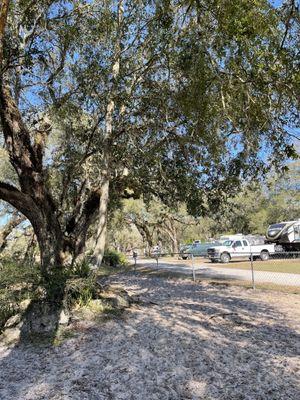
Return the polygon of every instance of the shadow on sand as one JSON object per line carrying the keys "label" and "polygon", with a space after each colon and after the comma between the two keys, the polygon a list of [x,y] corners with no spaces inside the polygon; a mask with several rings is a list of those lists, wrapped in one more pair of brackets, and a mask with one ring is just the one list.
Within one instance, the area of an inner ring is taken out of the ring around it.
{"label": "shadow on sand", "polygon": [[21,344],[6,352],[0,362],[0,396],[1,400],[74,399],[105,400],[111,399],[156,400],[160,399],[231,400],[238,399],[275,400],[300,398],[299,377],[288,368],[286,360],[299,356],[300,336],[286,321],[276,308],[256,299],[232,292],[186,281],[172,281],[157,277],[127,275],[117,280],[141,295],[143,302],[121,319],[113,320],[106,324],[94,324],[78,334],[76,338],[67,341],[59,348],[51,346],[43,347]]}

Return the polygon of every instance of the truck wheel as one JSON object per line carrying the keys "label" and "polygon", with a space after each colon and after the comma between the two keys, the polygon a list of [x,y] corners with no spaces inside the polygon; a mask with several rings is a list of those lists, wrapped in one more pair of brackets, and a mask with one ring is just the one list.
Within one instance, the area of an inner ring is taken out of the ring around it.
{"label": "truck wheel", "polygon": [[224,263],[229,263],[230,259],[230,255],[227,253],[222,253],[220,257],[221,262]]}
{"label": "truck wheel", "polygon": [[262,261],[266,261],[269,260],[269,252],[265,250],[260,253],[260,258]]}

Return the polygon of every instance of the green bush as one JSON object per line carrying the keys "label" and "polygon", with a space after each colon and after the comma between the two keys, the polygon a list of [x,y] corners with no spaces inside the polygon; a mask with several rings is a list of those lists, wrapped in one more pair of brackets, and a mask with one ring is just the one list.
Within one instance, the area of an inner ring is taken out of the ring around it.
{"label": "green bush", "polygon": [[103,264],[113,267],[121,266],[125,266],[128,264],[127,259],[125,255],[114,250],[105,250],[104,256],[103,259]]}
{"label": "green bush", "polygon": [[39,285],[40,279],[40,272],[38,266],[31,266],[17,263],[12,260],[7,259],[1,261],[0,268],[0,333],[2,330],[7,320],[13,315],[19,312],[19,303],[24,300],[30,298],[35,288]]}
{"label": "green bush", "polygon": [[75,263],[71,271],[74,275],[79,277],[81,278],[85,278],[89,277],[91,273],[90,264],[87,258],[84,258],[82,261],[78,262]]}
{"label": "green bush", "polygon": [[7,320],[12,316],[18,312],[18,308],[16,303],[12,303],[8,302],[6,296],[3,295],[5,294],[0,292],[0,333],[1,333]]}
{"label": "green bush", "polygon": [[0,266],[0,289],[25,283],[28,286],[38,284],[40,280],[40,270],[38,265],[25,265],[21,263],[17,263],[12,260],[2,260]]}
{"label": "green bush", "polygon": [[99,291],[100,289],[97,284],[95,275],[91,274],[88,278],[80,278],[76,277],[72,279],[72,278],[67,280],[65,288],[65,294],[64,299],[65,305],[69,308],[75,305],[83,306],[89,303],[89,301],[98,297]]}

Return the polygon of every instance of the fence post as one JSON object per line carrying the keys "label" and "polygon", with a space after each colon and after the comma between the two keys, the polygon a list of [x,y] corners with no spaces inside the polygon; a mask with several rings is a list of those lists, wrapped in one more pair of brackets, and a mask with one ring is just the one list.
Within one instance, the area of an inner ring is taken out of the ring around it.
{"label": "fence post", "polygon": [[192,267],[193,279],[194,283],[196,279],[195,274],[194,259],[193,253],[191,256]]}
{"label": "fence post", "polygon": [[251,267],[252,283],[252,287],[255,291],[255,279],[254,274],[253,259],[253,254],[251,250],[250,261],[251,259]]}
{"label": "fence post", "polygon": [[137,252],[135,251],[133,252],[134,264],[134,272],[136,275],[137,260]]}

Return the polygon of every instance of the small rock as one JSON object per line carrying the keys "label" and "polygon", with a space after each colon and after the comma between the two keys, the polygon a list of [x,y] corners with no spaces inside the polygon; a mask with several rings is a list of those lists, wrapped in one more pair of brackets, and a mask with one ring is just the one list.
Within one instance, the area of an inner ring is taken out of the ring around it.
{"label": "small rock", "polygon": [[49,303],[45,301],[37,300],[31,302],[30,306],[26,311],[25,315],[23,319],[24,322],[22,330],[23,330],[24,334],[48,334],[55,331],[57,327],[59,321],[60,311],[55,304]]}
{"label": "small rock", "polygon": [[121,309],[128,308],[132,302],[130,298],[127,293],[123,293],[119,294],[113,292],[109,292],[102,295],[103,298],[115,308]]}
{"label": "small rock", "polygon": [[4,326],[5,330],[7,328],[11,328],[16,326],[16,325],[20,323],[21,319],[21,314],[18,314],[14,315],[7,320]]}
{"label": "small rock", "polygon": [[59,317],[59,325],[68,325],[70,321],[70,315],[65,312],[65,310],[62,310]]}
{"label": "small rock", "polygon": [[21,331],[22,324],[19,324],[18,326],[10,328],[5,329],[2,335],[2,338],[6,344],[10,344],[16,342],[20,339]]}
{"label": "small rock", "polygon": [[31,300],[29,299],[25,299],[27,300],[23,300],[19,305],[19,307],[21,311],[25,311],[28,307],[31,302]]}
{"label": "small rock", "polygon": [[120,308],[125,308],[129,307],[130,303],[128,299],[126,297],[118,295],[117,295],[114,297],[109,298],[109,299],[115,307]]}
{"label": "small rock", "polygon": [[104,303],[103,305],[103,300],[101,299],[94,299],[90,301],[90,304],[92,308],[99,308],[103,307]]}

